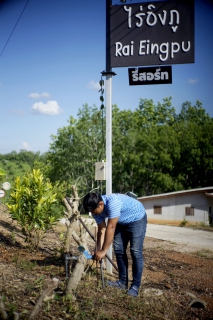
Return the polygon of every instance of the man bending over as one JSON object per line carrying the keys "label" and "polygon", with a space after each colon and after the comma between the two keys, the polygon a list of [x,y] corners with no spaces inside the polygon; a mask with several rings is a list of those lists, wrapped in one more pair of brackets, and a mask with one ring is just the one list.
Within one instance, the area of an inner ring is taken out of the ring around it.
{"label": "man bending over", "polygon": [[[128,243],[130,243],[130,250],[132,261],[132,282],[127,294],[134,297],[137,297],[141,283],[142,275],[144,265],[142,249],[146,231],[147,217],[144,207],[141,202],[127,195],[114,193],[107,195],[101,195],[91,192],[86,195],[83,200],[84,211],[91,212],[98,226],[97,245],[97,252],[95,252],[94,257],[98,262],[103,258],[104,258],[111,244],[113,243],[114,250],[116,257],[119,273],[119,280],[113,282],[109,280],[107,285],[124,290],[128,288],[128,259],[126,251],[127,249]],[[106,224],[105,219],[108,219]]]}

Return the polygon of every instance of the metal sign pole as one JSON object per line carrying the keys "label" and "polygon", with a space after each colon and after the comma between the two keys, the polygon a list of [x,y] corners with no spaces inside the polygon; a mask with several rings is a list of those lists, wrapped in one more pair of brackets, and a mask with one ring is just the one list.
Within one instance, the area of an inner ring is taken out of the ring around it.
{"label": "metal sign pole", "polygon": [[[106,71],[101,74],[106,76],[105,87],[106,112],[106,194],[112,193],[112,76],[116,74],[112,72],[110,65],[110,10],[112,2],[111,0],[106,0]],[[112,266],[107,259],[106,268],[108,273],[112,273]],[[108,256],[112,259],[112,247],[111,245],[107,252]]]}
{"label": "metal sign pole", "polygon": [[[106,193],[108,194],[112,193],[112,76],[113,75],[110,74],[106,75],[105,89],[106,101]],[[107,259],[106,268],[108,273],[112,273],[112,266]],[[107,253],[110,258],[111,260],[112,258],[112,246],[110,246]]]}

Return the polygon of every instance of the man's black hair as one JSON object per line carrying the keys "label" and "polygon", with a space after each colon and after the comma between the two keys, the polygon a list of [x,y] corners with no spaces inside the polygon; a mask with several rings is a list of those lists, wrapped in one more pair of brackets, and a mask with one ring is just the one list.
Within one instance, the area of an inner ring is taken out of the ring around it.
{"label": "man's black hair", "polygon": [[97,208],[100,201],[103,201],[101,195],[96,193],[91,193],[93,192],[89,193],[84,197],[83,202],[83,206],[85,211],[88,212]]}

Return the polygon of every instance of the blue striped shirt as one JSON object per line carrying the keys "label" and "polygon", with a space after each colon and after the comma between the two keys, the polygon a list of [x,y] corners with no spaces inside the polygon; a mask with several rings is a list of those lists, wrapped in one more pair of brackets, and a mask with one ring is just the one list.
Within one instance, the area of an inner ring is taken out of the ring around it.
{"label": "blue striped shirt", "polygon": [[112,193],[114,194],[107,195],[103,195],[101,196],[104,203],[104,209],[102,213],[97,215],[93,214],[94,219],[95,219],[97,224],[99,224],[106,219],[111,219],[119,217],[118,223],[121,224],[127,224],[141,219],[145,216],[146,212],[144,207],[142,203],[135,199],[129,196],[122,194]]}

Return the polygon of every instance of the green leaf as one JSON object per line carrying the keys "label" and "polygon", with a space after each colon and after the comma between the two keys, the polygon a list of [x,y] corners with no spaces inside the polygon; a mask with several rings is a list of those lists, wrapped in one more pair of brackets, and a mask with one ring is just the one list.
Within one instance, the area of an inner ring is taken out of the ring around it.
{"label": "green leaf", "polygon": [[6,172],[2,169],[0,167],[0,176],[2,176],[6,175]]}

